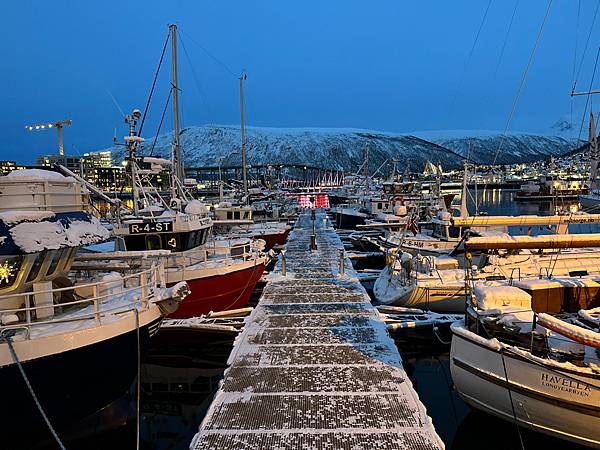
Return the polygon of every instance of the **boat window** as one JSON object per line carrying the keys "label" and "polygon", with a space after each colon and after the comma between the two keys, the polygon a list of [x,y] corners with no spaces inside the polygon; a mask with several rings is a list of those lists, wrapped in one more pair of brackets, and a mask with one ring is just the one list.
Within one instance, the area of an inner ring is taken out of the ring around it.
{"label": "boat window", "polygon": [[382,202],[378,202],[377,205],[377,209],[382,209],[383,205],[382,206]]}
{"label": "boat window", "polygon": [[245,211],[244,214],[244,219],[249,219],[249,211]]}
{"label": "boat window", "polygon": [[460,236],[460,227],[452,226],[450,226],[449,229],[449,236],[452,238],[459,238]]}
{"label": "boat window", "polygon": [[241,256],[244,252],[244,248],[241,246],[237,246],[239,247],[232,247],[230,251],[232,257],[233,256]]}
{"label": "boat window", "polygon": [[204,230],[201,229],[196,232],[195,235],[194,247],[200,246],[202,243],[202,235],[204,231]]}
{"label": "boat window", "polygon": [[59,250],[52,252],[52,257],[51,262],[48,269],[46,273],[47,278],[48,277],[54,274],[57,269],[62,256],[64,252],[60,250]]}
{"label": "boat window", "polygon": [[227,211],[227,218],[228,220],[232,220],[233,219],[233,215],[232,211]]}
{"label": "boat window", "polygon": [[128,251],[142,251],[146,249],[146,244],[144,235],[129,235],[124,237],[127,252]]}
{"label": "boat window", "polygon": [[206,244],[209,231],[208,229],[203,229],[200,234],[201,234],[200,246]]}
{"label": "boat window", "polygon": [[197,246],[198,236],[199,232],[197,231],[192,231],[194,232],[187,233],[187,242],[186,249],[190,249],[193,248]]}
{"label": "boat window", "polygon": [[240,213],[239,211],[235,211],[234,214],[234,219],[239,220],[240,218]]}
{"label": "boat window", "polygon": [[7,257],[0,257],[0,290],[10,287],[15,283],[18,274],[21,268],[23,260],[23,256],[11,256]]}
{"label": "boat window", "polygon": [[447,239],[446,231],[446,227],[443,225],[438,223],[434,223],[433,228],[433,233],[434,235],[443,239]]}
{"label": "boat window", "polygon": [[162,249],[162,244],[160,235],[156,234],[150,234],[145,236],[145,246],[147,250],[158,250]]}
{"label": "boat window", "polygon": [[45,251],[38,254],[29,272],[26,282],[30,282],[35,280],[38,276],[40,271],[40,269],[45,259],[47,252],[46,253]]}

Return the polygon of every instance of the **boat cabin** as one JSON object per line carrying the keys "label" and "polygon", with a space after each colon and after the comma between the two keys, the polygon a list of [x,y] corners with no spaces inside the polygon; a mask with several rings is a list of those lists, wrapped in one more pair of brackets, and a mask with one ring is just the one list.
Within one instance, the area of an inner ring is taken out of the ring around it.
{"label": "boat cabin", "polygon": [[172,252],[183,252],[200,246],[206,244],[207,239],[210,231],[210,227],[204,227],[193,230],[174,232],[174,221],[163,221],[157,222],[145,221],[147,222],[128,223],[129,227],[129,233],[120,236],[117,242],[122,242],[122,246],[117,246],[118,250],[133,251],[156,250],[169,250]]}
{"label": "boat cabin", "polygon": [[253,221],[253,209],[251,206],[239,205],[235,205],[235,206],[228,202],[222,202],[214,208],[214,216],[215,220],[220,221],[237,221],[241,220],[248,221]]}
{"label": "boat cabin", "polygon": [[370,197],[362,199],[362,210],[372,216],[387,214],[396,214],[400,211],[404,212],[397,215],[406,215],[406,210],[401,199],[392,197],[392,198],[382,196],[380,197]]}
{"label": "boat cabin", "polygon": [[[89,214],[89,193],[74,179],[52,171],[36,169],[14,171],[0,178],[0,191],[2,198],[0,205],[0,295],[9,293],[31,291],[38,283],[50,283],[57,277],[69,270],[79,246],[108,238],[108,231],[101,226],[98,220]],[[89,233],[87,239],[82,233]]]}
{"label": "boat cabin", "polygon": [[[52,292],[53,282],[67,274],[71,268],[77,250],[82,246],[106,240],[109,236],[108,230],[101,225],[98,219],[88,213],[87,194],[73,178],[65,177],[55,172],[34,169],[14,172],[0,178],[0,191],[2,198],[0,205],[0,325],[19,320],[9,311],[21,308],[23,304],[33,303],[33,306],[52,305],[55,299]],[[36,310],[37,318],[53,316],[53,309],[49,307]]]}
{"label": "boat cabin", "polygon": [[456,226],[451,220],[451,212],[443,211],[433,218],[431,219],[432,231],[432,236],[443,241],[460,241],[463,237],[465,233],[469,228],[468,227]]}
{"label": "boat cabin", "polygon": [[139,216],[124,217],[121,222],[113,226],[113,232],[117,236],[116,245],[116,250],[125,251],[165,250],[177,253],[193,249],[206,244],[212,225],[212,221],[208,215],[208,211],[204,204],[196,200],[192,200],[187,204],[183,213],[178,213],[162,209],[156,211],[148,207],[148,211],[142,210]]}

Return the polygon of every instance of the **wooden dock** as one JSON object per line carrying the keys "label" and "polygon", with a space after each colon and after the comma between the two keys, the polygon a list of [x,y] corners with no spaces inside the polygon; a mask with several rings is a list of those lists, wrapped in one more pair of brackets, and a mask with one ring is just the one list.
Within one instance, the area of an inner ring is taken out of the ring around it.
{"label": "wooden dock", "polygon": [[442,449],[443,445],[402,366],[399,354],[376,310],[372,306],[366,292],[354,276],[349,259],[345,258],[345,274],[340,274],[340,254],[344,248],[324,213],[318,211],[314,219],[317,249],[310,250],[313,221],[309,211],[300,216],[286,246],[286,275],[282,275],[282,257],[272,274],[257,307],[248,318],[244,331],[238,336],[222,383],[190,447],[195,450],[287,449],[346,450],[371,449]]}

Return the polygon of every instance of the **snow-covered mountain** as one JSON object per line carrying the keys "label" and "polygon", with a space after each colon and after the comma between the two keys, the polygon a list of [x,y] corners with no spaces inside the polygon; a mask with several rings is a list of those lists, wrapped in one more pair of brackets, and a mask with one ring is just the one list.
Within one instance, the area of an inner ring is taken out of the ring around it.
{"label": "snow-covered mountain", "polygon": [[[583,142],[559,136],[524,133],[509,133],[504,139],[501,132],[495,131],[449,130],[449,131],[414,133],[419,136],[455,152],[478,163],[493,163],[495,158],[497,164],[510,164],[524,162],[530,162],[554,156],[559,156],[581,146]],[[497,152],[499,157],[494,158]]]}
{"label": "snow-covered mountain", "polygon": [[[246,131],[246,143],[248,151],[248,161],[250,165],[277,164],[298,164],[349,171],[354,171],[362,164],[365,148],[369,148],[370,167],[377,167],[386,160],[398,159],[400,171],[408,165],[411,170],[420,171],[427,160],[440,163],[447,168],[460,167],[464,158],[469,154],[471,159],[481,163],[490,163],[494,158],[500,137],[499,132],[473,132],[465,131],[412,133],[408,134],[392,133],[357,129],[248,127]],[[185,128],[181,135],[186,167],[217,166],[221,160],[223,166],[240,164],[240,126],[216,125],[206,125]],[[558,137],[520,134],[509,136],[503,144],[498,163],[527,162],[565,153],[574,147],[573,141]],[[153,154],[169,157],[172,134],[168,133],[158,137]],[[153,142],[147,141],[143,153],[147,154]],[[111,149],[117,154],[123,147]]]}

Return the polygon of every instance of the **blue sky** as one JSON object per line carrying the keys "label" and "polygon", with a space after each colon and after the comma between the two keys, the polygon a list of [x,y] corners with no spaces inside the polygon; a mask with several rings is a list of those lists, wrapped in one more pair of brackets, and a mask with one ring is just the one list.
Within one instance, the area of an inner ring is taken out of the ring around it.
{"label": "blue sky", "polygon": [[[283,127],[350,127],[400,132],[448,129],[502,129],[547,6],[547,0],[520,0],[503,57],[499,58],[516,0],[493,0],[470,60],[469,56],[489,0],[411,2],[394,0],[364,1],[345,0],[286,2],[273,0],[239,1],[111,1],[94,2],[57,0],[52,2],[17,1],[4,4],[0,47],[4,63],[0,73],[2,154],[0,158],[31,162],[38,155],[55,151],[55,132],[25,132],[25,124],[70,118],[74,125],[65,131],[65,151],[74,154],[109,147],[116,127],[119,138],[124,134],[122,119],[108,92],[112,94],[123,109],[143,108],[170,22],[176,23],[191,63],[180,45],[179,54],[184,125],[239,123],[237,74],[245,69],[248,125]],[[580,88],[588,87],[598,46],[600,27],[594,25],[586,55],[580,62],[598,0],[554,0],[546,27],[510,128],[523,131],[547,131],[556,120],[582,109],[583,99],[572,100],[569,96],[573,80],[574,55],[577,48]],[[168,94],[168,65],[163,66],[144,135],[153,136]],[[172,119],[168,114],[163,130],[172,129]],[[578,3],[582,6],[577,27]],[[222,63],[217,63],[199,44]]]}

